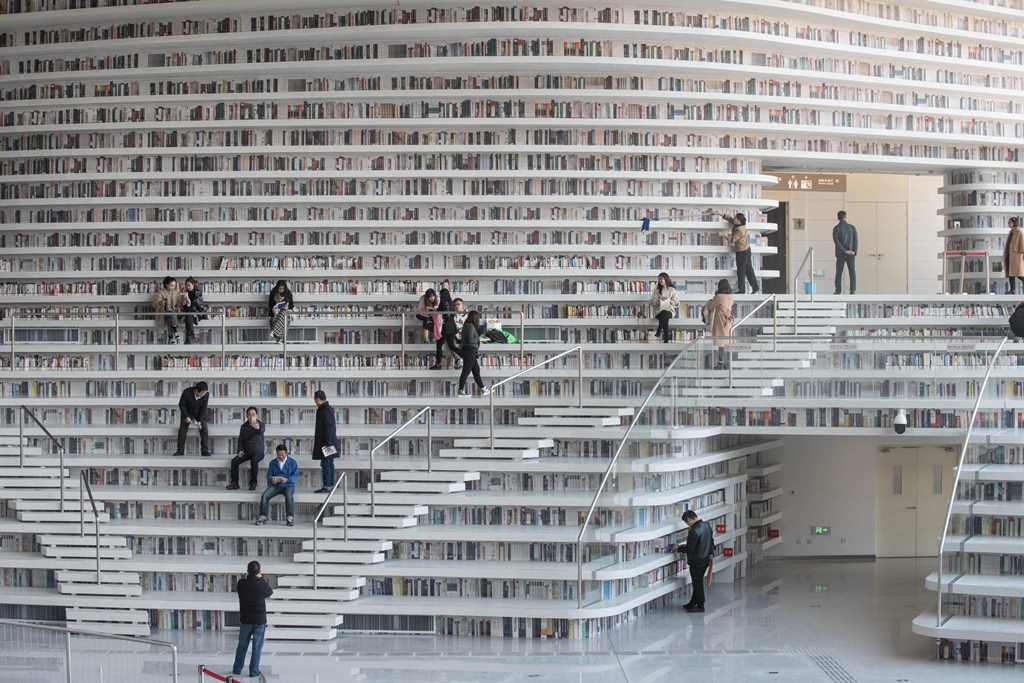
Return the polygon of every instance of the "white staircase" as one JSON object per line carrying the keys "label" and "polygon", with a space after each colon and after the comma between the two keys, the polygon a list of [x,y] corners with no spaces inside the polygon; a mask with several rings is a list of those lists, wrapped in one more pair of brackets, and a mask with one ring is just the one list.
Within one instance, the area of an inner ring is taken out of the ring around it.
{"label": "white staircase", "polygon": [[[836,326],[830,322],[847,317],[847,302],[839,298],[815,296],[814,301],[803,297],[794,302],[793,298],[779,297],[776,301],[776,309],[778,313],[777,336],[781,338],[804,338],[821,339],[830,337],[836,333]],[[776,336],[776,324],[762,327],[760,333],[762,338],[771,338]],[[796,318],[794,327],[794,305],[796,309]]]}
{"label": "white staircase", "polygon": [[[142,595],[139,574],[121,572],[116,569],[116,561],[132,559],[127,537],[102,533],[102,524],[110,521],[106,511],[97,515],[100,525],[99,548],[96,547],[96,526],[91,504],[82,498],[78,481],[70,476],[70,468],[60,469],[58,457],[41,456],[41,448],[21,443],[18,436],[0,436],[0,489],[18,491],[13,506],[19,521],[47,523],[79,523],[84,518],[84,534],[66,533],[39,533],[37,539],[43,557],[96,560],[98,553],[101,565],[99,581],[95,570],[61,570],[56,573],[58,593],[73,595],[108,596],[118,607],[69,608],[65,616],[68,624],[106,633],[125,635],[150,635],[147,611],[131,608],[129,599]],[[63,508],[59,497],[62,486],[64,490]],[[20,455],[23,448],[25,464],[22,468]]]}

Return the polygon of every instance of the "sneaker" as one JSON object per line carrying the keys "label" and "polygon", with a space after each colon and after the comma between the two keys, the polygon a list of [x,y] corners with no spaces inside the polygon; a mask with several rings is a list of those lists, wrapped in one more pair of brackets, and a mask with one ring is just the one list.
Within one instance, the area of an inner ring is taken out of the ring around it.
{"label": "sneaker", "polygon": [[458,392],[457,397],[460,398],[472,398],[472,395],[468,392],[464,390]]}
{"label": "sneaker", "polygon": [[291,527],[295,526],[294,525],[294,520],[292,517],[288,517],[286,522],[286,526]]}
{"label": "sneaker", "polygon": [[486,396],[490,395],[491,391],[491,387],[487,386],[489,387],[485,387],[481,388],[481,394],[482,396]]}
{"label": "sneaker", "polygon": [[330,489],[326,487],[321,487],[321,488],[314,491],[314,493],[321,494],[330,492]]}
{"label": "sneaker", "polygon": [[254,482],[249,484],[249,490],[251,491],[255,491],[257,487],[257,484]]}
{"label": "sneaker", "polygon": [[229,484],[226,488],[226,490],[239,490],[240,486],[237,484]]}
{"label": "sneaker", "polygon": [[262,516],[258,517],[255,523],[256,526],[261,526],[267,523],[267,518],[261,515]]}

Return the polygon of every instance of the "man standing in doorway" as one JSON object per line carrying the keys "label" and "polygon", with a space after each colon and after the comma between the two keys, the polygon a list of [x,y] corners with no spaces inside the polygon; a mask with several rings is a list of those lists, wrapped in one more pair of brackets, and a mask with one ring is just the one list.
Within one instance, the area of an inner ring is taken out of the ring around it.
{"label": "man standing in doorway", "polygon": [[320,461],[322,480],[322,486],[315,493],[327,493],[332,489],[335,483],[335,472],[334,459],[338,454],[335,416],[333,408],[327,401],[325,391],[317,390],[314,394],[314,400],[316,408],[314,442],[312,456],[314,460]]}
{"label": "man standing in doorway", "polygon": [[714,545],[712,529],[708,523],[700,519],[698,515],[692,510],[688,510],[683,514],[682,519],[690,529],[685,546],[686,556],[691,578],[691,586],[692,592],[690,601],[683,607],[688,612],[704,612],[705,596],[705,576],[711,563]]}
{"label": "man standing in doorway", "polygon": [[838,223],[834,226],[832,235],[835,247],[836,263],[835,286],[835,295],[842,294],[842,278],[844,266],[848,267],[849,273],[850,291],[851,295],[856,293],[856,280],[855,259],[858,248],[858,239],[856,227],[846,221],[847,212],[839,211],[837,215]]}

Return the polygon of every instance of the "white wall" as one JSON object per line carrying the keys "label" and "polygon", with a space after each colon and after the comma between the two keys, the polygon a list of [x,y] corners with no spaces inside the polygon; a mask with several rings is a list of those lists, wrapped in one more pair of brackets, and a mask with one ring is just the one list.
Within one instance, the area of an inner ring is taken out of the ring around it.
{"label": "white wall", "polygon": [[[905,273],[889,281],[879,282],[878,291],[888,293],[934,294],[938,291],[941,262],[938,256],[943,244],[938,232],[942,229],[942,219],[936,214],[944,202],[937,192],[942,183],[942,176],[914,176],[879,174],[848,174],[846,192],[815,192],[765,191],[766,198],[789,202],[788,258],[791,277],[810,245],[815,246],[816,268],[824,277],[818,280],[818,292],[831,293],[835,274],[835,264],[831,233],[839,210],[844,209],[850,212],[849,220],[852,224],[866,226],[874,221],[876,212],[879,219],[879,251],[906,262]],[[862,257],[858,258],[861,293],[868,293],[868,261],[862,247]],[[793,230],[794,219],[805,219],[805,231]],[[900,242],[899,248],[886,248],[886,241],[897,238]],[[863,248],[866,236],[861,235]]]}

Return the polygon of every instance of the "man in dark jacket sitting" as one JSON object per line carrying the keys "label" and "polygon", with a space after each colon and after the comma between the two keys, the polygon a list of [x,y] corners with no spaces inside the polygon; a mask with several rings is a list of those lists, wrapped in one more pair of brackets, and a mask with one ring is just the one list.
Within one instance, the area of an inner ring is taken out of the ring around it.
{"label": "man in dark jacket sitting", "polygon": [[687,524],[690,530],[686,541],[685,550],[692,583],[692,591],[691,600],[683,607],[689,612],[704,612],[705,594],[704,579],[712,559],[714,546],[712,529],[708,523],[700,519],[698,515],[692,510],[687,510],[682,517],[683,521]]}
{"label": "man in dark jacket sitting", "polygon": [[314,401],[316,406],[315,429],[312,458],[321,462],[322,486],[316,493],[327,493],[332,489],[335,483],[335,471],[334,458],[338,455],[335,414],[332,407],[327,401],[325,391],[317,390],[314,395]]}
{"label": "man in dark jacket sitting", "polygon": [[198,425],[200,432],[201,455],[207,457],[211,455],[210,450],[207,418],[209,393],[207,382],[200,381],[193,387],[186,388],[181,394],[178,405],[179,409],[179,426],[175,456],[184,456],[185,444],[188,430],[191,425]]}
{"label": "man in dark jacket sitting", "polygon": [[267,621],[266,610],[266,599],[272,595],[273,591],[262,575],[260,563],[254,560],[248,563],[246,576],[237,582],[236,589],[239,599],[239,619],[240,623],[239,638],[232,670],[234,676],[241,676],[246,653],[251,639],[253,648],[250,662],[249,677],[260,677],[260,662]]}
{"label": "man in dark jacket sitting", "polygon": [[246,409],[246,419],[241,426],[238,441],[238,454],[230,461],[230,482],[226,489],[231,490],[239,490],[239,467],[244,462],[250,462],[249,485],[249,490],[255,490],[257,485],[258,466],[265,454],[265,445],[264,441],[265,425],[259,418],[257,409],[253,406]]}

